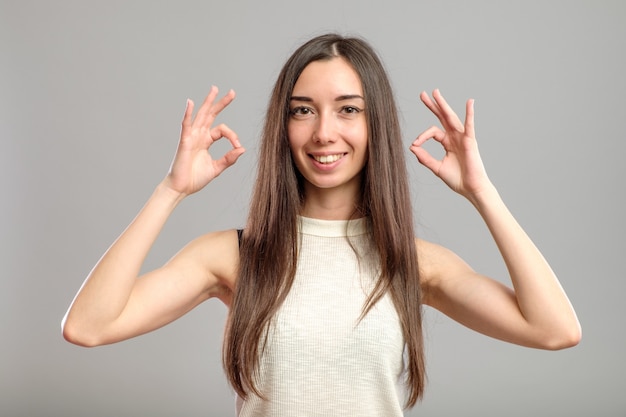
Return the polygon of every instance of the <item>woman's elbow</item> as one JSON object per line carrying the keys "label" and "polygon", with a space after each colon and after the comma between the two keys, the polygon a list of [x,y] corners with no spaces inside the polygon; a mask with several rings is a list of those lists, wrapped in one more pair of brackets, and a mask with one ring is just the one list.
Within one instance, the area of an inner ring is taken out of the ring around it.
{"label": "woman's elbow", "polygon": [[582,338],[582,330],[580,324],[576,323],[575,325],[572,325],[567,328],[562,330],[557,334],[553,334],[551,337],[547,338],[547,342],[543,348],[549,350],[560,350],[570,348],[575,346],[579,344]]}
{"label": "woman's elbow", "polygon": [[80,327],[71,321],[67,320],[67,316],[63,318],[61,325],[63,338],[68,342],[78,346],[85,347],[94,347],[104,344],[96,337],[95,337],[88,332],[81,330]]}

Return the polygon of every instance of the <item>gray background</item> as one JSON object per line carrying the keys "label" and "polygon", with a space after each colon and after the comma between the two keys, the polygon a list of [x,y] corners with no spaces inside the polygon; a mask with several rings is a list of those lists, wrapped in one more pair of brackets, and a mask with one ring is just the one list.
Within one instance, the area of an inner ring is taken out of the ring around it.
{"label": "gray background", "polygon": [[[418,92],[438,87],[459,112],[468,96],[476,99],[477,133],[487,170],[509,206],[556,269],[576,308],[585,333],[580,346],[562,352],[546,352],[513,346],[475,334],[434,311],[427,310],[429,385],[424,402],[406,415],[433,416],[626,416],[626,335],[624,329],[624,171],[626,95],[626,3],[619,1],[457,1],[314,2],[116,1],[1,1],[0,6],[0,191],[0,261],[0,415],[11,416],[232,416],[234,400],[221,371],[220,348],[225,309],[218,301],[209,301],[167,328],[120,344],[92,349],[75,347],[61,340],[60,321],[79,285],[106,248],[129,222],[165,174],[174,153],[186,98],[201,100],[212,84],[237,90],[238,98],[220,119],[237,130],[248,151],[238,164],[203,191],[185,201],[168,223],[145,268],[157,267],[193,237],[208,231],[242,226],[255,170],[258,135],[269,90],[283,61],[302,41],[328,30],[359,34],[370,40],[385,60],[399,100],[407,147],[416,135],[436,121],[418,101]],[[470,206],[410,158],[418,234],[454,249],[478,270],[502,279],[506,272],[480,219]]]}

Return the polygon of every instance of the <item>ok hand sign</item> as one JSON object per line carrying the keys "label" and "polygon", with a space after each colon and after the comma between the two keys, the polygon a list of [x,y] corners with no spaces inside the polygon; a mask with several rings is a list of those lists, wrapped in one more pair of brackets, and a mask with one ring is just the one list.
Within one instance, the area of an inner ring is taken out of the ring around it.
{"label": "ok hand sign", "polygon": [[[216,102],[218,91],[217,87],[212,87],[207,97],[194,118],[192,117],[194,106],[193,101],[188,100],[182,123],[182,127],[180,139],[176,153],[165,182],[173,190],[186,196],[200,190],[227,168],[234,164],[245,151],[241,145],[235,132],[223,124],[214,127],[213,123],[219,113],[233,101],[235,94],[233,89]],[[209,154],[209,148],[213,143],[222,138],[228,139],[233,148],[217,160]]]}
{"label": "ok hand sign", "polygon": [[[466,104],[466,116],[464,124],[451,108],[438,90],[434,90],[432,99],[423,91],[419,97],[422,101],[440,121],[442,127],[433,126],[421,133],[412,144],[410,149],[415,155],[420,163],[425,166],[444,181],[450,188],[469,199],[490,184],[481,159],[479,153],[474,130],[474,102],[471,98]],[[438,160],[431,155],[421,146],[430,139],[434,139],[442,145],[445,151],[445,155],[442,160]]]}

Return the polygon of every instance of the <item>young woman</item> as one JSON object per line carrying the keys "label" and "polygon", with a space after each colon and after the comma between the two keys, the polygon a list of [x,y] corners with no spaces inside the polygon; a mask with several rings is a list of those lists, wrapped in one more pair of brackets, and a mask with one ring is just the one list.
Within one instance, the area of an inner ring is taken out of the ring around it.
{"label": "young woman", "polygon": [[[567,297],[547,262],[506,208],[483,168],[474,133],[473,100],[467,100],[465,122],[461,121],[437,90],[419,97],[442,124],[420,134],[410,148],[419,161],[475,206],[491,232],[510,273],[511,289],[476,272],[450,250],[414,237],[410,195],[395,101],[384,68],[371,47],[363,40],[331,34],[314,38],[296,50],[281,71],[271,96],[262,138],[258,173],[246,226],[243,231],[230,230],[206,234],[191,242],[162,267],[138,278],[143,261],[170,214],[181,200],[203,188],[245,153],[235,133],[226,125],[213,126],[217,116],[235,98],[232,90],[218,100],[218,90],[213,87],[194,118],[194,104],[189,100],[183,119],[180,142],[172,166],[143,209],[92,270],[64,318],[63,331],[67,340],[85,347],[113,343],[151,331],[173,321],[210,297],[219,297],[230,309],[222,356],[226,374],[238,397],[239,416],[318,415],[401,416],[403,407],[412,407],[423,393],[425,369],[423,351],[421,305],[429,305],[474,330],[511,343],[543,349],[560,349],[578,344],[581,334],[579,323]],[[218,160],[207,151],[215,140],[228,139],[233,148]],[[442,160],[434,159],[422,146],[429,138],[440,142],[446,152]]]}

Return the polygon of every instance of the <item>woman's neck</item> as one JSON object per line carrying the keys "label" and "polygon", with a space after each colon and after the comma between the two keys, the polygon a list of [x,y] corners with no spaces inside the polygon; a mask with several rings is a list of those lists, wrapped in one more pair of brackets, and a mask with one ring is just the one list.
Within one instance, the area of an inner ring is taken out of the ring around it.
{"label": "woman's neck", "polygon": [[345,220],[362,217],[359,211],[359,202],[357,190],[342,188],[324,189],[313,187],[305,187],[305,198],[300,214],[305,217],[327,220]]}

